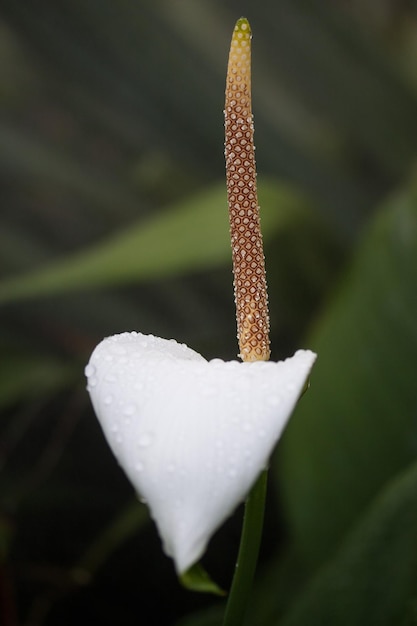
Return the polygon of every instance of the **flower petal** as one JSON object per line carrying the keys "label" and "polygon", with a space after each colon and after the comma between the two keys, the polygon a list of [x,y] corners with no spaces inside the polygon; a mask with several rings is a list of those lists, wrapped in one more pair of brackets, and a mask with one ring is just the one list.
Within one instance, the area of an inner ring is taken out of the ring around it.
{"label": "flower petal", "polygon": [[174,341],[135,333],[124,333],[103,340],[95,349],[86,370],[89,390],[94,408],[110,447],[135,488],[147,502],[162,538],[165,552],[173,557],[178,572],[182,573],[200,558],[214,532],[246,496],[257,477],[267,464],[270,455],[302,391],[316,355],[309,351],[299,351],[293,357],[281,362],[226,362],[216,359],[209,362],[196,352]]}

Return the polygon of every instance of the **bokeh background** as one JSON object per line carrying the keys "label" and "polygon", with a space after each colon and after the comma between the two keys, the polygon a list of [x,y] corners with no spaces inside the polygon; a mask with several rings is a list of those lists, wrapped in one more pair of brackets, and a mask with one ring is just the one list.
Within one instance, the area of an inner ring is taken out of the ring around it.
{"label": "bokeh background", "polygon": [[[88,400],[82,371],[94,346],[104,336],[133,329],[185,342],[207,357],[235,358],[237,352],[224,175],[223,136],[224,81],[231,33],[237,17],[247,15],[253,30],[253,89],[259,185],[270,295],[273,359],[283,358],[299,347],[315,348],[320,355],[310,390],[303,399],[272,461],[264,542],[248,622],[254,626],[417,624],[417,195],[413,180],[417,147],[417,3],[412,0],[261,0],[255,3],[244,0],[2,0],[0,14],[0,623],[4,626],[134,625],[149,626],[215,626],[221,623],[222,601],[182,590],[146,512],[108,450]],[[241,509],[215,536],[203,563],[220,584],[228,589],[240,537]]]}

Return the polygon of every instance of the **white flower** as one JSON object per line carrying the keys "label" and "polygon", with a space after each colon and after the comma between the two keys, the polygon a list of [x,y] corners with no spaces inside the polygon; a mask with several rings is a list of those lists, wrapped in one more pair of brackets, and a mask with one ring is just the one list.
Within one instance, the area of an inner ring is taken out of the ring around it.
{"label": "white flower", "polygon": [[166,553],[174,559],[178,573],[183,573],[201,557],[213,533],[244,499],[258,476],[265,467],[303,389],[316,356],[311,351],[298,351],[293,357],[281,362],[226,362],[216,359],[209,362],[193,350],[176,342],[134,332],[121,334],[103,340],[95,349],[86,370],[89,390],[94,408],[110,447],[138,493],[148,504],[159,531]]}

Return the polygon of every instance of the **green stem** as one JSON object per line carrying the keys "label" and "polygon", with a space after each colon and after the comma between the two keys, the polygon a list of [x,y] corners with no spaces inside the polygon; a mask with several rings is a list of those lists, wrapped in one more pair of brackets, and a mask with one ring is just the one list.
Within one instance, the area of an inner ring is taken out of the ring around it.
{"label": "green stem", "polygon": [[267,469],[259,477],[252,489],[246,502],[242,532],[237,562],[223,622],[223,626],[242,626],[245,615],[256,568],[263,526],[267,480]]}

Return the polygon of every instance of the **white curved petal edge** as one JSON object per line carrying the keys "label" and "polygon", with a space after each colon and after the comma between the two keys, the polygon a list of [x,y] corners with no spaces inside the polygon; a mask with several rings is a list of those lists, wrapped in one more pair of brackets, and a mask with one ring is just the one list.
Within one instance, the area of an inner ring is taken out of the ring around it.
{"label": "white curved petal edge", "polygon": [[118,461],[139,494],[148,504],[161,536],[165,552],[174,559],[178,574],[183,573],[201,557],[213,533],[244,499],[268,460],[301,394],[316,357],[313,352],[300,350],[293,357],[280,362],[224,362],[218,359],[208,361],[191,349],[174,341],[133,332],[120,334],[103,340],[96,348],[85,371],[92,402],[108,443]]}

